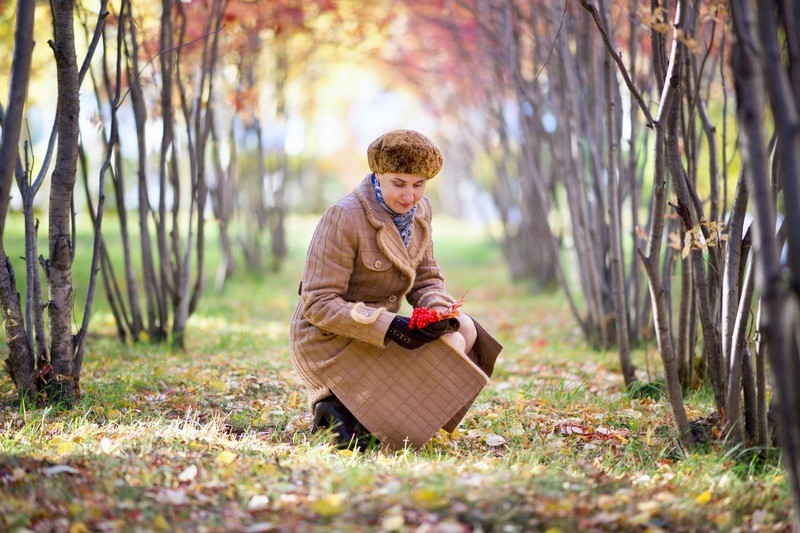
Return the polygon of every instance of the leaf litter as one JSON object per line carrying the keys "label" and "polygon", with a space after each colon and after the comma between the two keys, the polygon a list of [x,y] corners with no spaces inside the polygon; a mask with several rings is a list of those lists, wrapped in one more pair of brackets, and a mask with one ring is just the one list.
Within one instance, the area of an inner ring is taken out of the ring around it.
{"label": "leaf litter", "polygon": [[[684,458],[678,449],[666,400],[626,396],[615,353],[596,352],[582,344],[566,311],[545,298],[520,297],[518,289],[499,285],[490,292],[473,290],[472,302],[483,302],[482,324],[499,335],[506,346],[491,382],[455,433],[440,432],[420,450],[352,452],[336,450],[326,435],[312,435],[303,389],[290,364],[287,335],[258,324],[258,313],[245,314],[253,323],[229,323],[221,318],[194,321],[186,354],[174,354],[137,346],[121,351],[109,332],[94,337],[87,356],[84,399],[71,410],[19,409],[7,381],[0,384],[0,529],[87,531],[151,530],[266,531],[362,530],[389,531],[497,531],[646,530],[692,531],[697,529],[790,531],[791,506],[785,478],[778,464],[736,457],[711,438],[706,449]],[[699,399],[688,407],[692,419],[705,420],[709,436],[715,428],[710,404]]]}

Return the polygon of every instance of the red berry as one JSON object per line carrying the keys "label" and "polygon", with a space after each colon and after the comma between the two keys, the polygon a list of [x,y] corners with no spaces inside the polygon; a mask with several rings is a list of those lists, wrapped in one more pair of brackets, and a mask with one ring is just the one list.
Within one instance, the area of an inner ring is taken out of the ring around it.
{"label": "red berry", "polygon": [[413,329],[417,328],[421,329],[432,323],[436,322],[442,319],[440,313],[435,310],[433,310],[421,307],[413,309],[409,322],[409,328]]}

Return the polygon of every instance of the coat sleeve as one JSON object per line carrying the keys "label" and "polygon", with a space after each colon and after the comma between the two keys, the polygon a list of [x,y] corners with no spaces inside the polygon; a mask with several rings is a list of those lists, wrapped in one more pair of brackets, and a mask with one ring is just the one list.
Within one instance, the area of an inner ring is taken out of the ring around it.
{"label": "coat sleeve", "polygon": [[[456,301],[446,290],[443,275],[434,254],[432,236],[423,257],[416,270],[415,281],[407,297],[410,304],[414,307],[423,307],[445,309]],[[423,204],[424,208],[421,212],[424,221],[430,228],[431,220],[431,208],[426,199]]]}
{"label": "coat sleeve", "polygon": [[358,247],[355,227],[357,223],[355,214],[338,204],[328,209],[318,224],[309,247],[301,288],[301,296],[303,304],[303,314],[310,323],[322,330],[333,335],[344,336],[380,347],[385,347],[385,336],[395,314],[382,307],[378,308],[370,307],[361,302],[348,302],[343,297],[348,288]]}

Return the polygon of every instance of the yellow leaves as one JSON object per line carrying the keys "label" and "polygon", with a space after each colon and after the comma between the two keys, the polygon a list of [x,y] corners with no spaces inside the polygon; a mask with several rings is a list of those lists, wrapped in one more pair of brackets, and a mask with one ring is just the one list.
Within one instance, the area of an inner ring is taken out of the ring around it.
{"label": "yellow leaves", "polygon": [[68,510],[71,517],[76,517],[80,515],[84,510],[83,506],[79,503],[77,502],[73,502],[68,506]]}
{"label": "yellow leaves", "polygon": [[212,392],[218,392],[216,393],[226,392],[227,388],[226,384],[222,381],[217,379],[213,379],[208,381],[205,385],[205,387]]}
{"label": "yellow leaves", "polygon": [[729,510],[720,513],[713,518],[713,522],[721,529],[728,529],[733,519],[733,513]]}
{"label": "yellow leaves", "polygon": [[[684,238],[681,255],[684,260],[692,250],[699,250],[707,253],[709,248],[717,246],[728,240],[728,236],[722,233],[723,223],[719,222],[702,220],[699,224],[686,231]],[[671,246],[675,247],[674,244],[676,239],[670,234]],[[707,236],[702,229],[703,227],[707,228]]]}
{"label": "yellow leaves", "polygon": [[704,51],[704,47],[702,43],[695,38],[686,36],[683,31],[678,31],[677,36],[678,40],[684,44],[691,54],[698,55]]}
{"label": "yellow leaves", "polygon": [[433,510],[441,508],[448,504],[448,500],[435,490],[427,488],[423,488],[417,490],[412,493],[412,499],[416,505],[428,510]]}
{"label": "yellow leaves", "polygon": [[648,427],[646,433],[644,441],[645,446],[652,446],[653,442],[652,437],[653,437],[654,429],[653,427]]}
{"label": "yellow leaves", "polygon": [[381,521],[381,529],[385,531],[402,531],[405,526],[405,519],[403,515],[403,508],[399,505],[394,505],[385,512]]}
{"label": "yellow leaves", "polygon": [[704,505],[708,503],[712,500],[712,493],[709,489],[700,494],[695,498],[695,502],[699,505]]}
{"label": "yellow leaves", "polygon": [[216,455],[215,462],[224,465],[229,465],[233,463],[237,459],[237,455],[230,451],[225,450]]}
{"label": "yellow leaves", "polygon": [[300,403],[299,395],[297,391],[292,391],[289,395],[287,399],[286,406],[290,409],[294,409],[298,407]]}
{"label": "yellow leaves", "polygon": [[51,442],[56,446],[56,453],[60,455],[67,455],[73,452],[76,446],[74,442],[70,441],[66,441],[56,436]]}
{"label": "yellow leaves", "polygon": [[170,529],[170,526],[168,522],[162,515],[159,515],[154,518],[152,525],[152,528],[157,531],[166,531]]}
{"label": "yellow leaves", "polygon": [[687,231],[684,236],[684,243],[681,254],[682,259],[686,259],[692,249],[708,250],[700,234],[699,226]]}
{"label": "yellow leaves", "polygon": [[659,6],[652,11],[652,13],[644,13],[643,22],[653,30],[660,33],[666,33],[672,29],[672,24],[668,19],[669,15],[664,7]]}
{"label": "yellow leaves", "polygon": [[89,533],[90,530],[88,528],[83,522],[75,522],[70,526],[69,531],[69,533]]}
{"label": "yellow leaves", "polygon": [[314,501],[310,505],[311,510],[318,514],[323,518],[331,518],[337,516],[343,512],[344,508],[343,504],[344,496],[341,494],[335,493]]}

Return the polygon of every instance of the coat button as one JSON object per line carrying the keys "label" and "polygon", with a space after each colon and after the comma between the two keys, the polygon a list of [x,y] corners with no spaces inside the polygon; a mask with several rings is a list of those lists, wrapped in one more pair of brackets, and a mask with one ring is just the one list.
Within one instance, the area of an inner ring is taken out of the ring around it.
{"label": "coat button", "polygon": [[388,299],[392,303],[396,302],[397,298],[395,295],[390,295]]}
{"label": "coat button", "polygon": [[382,261],[380,260],[376,260],[374,264],[375,268],[381,268],[382,265]]}

